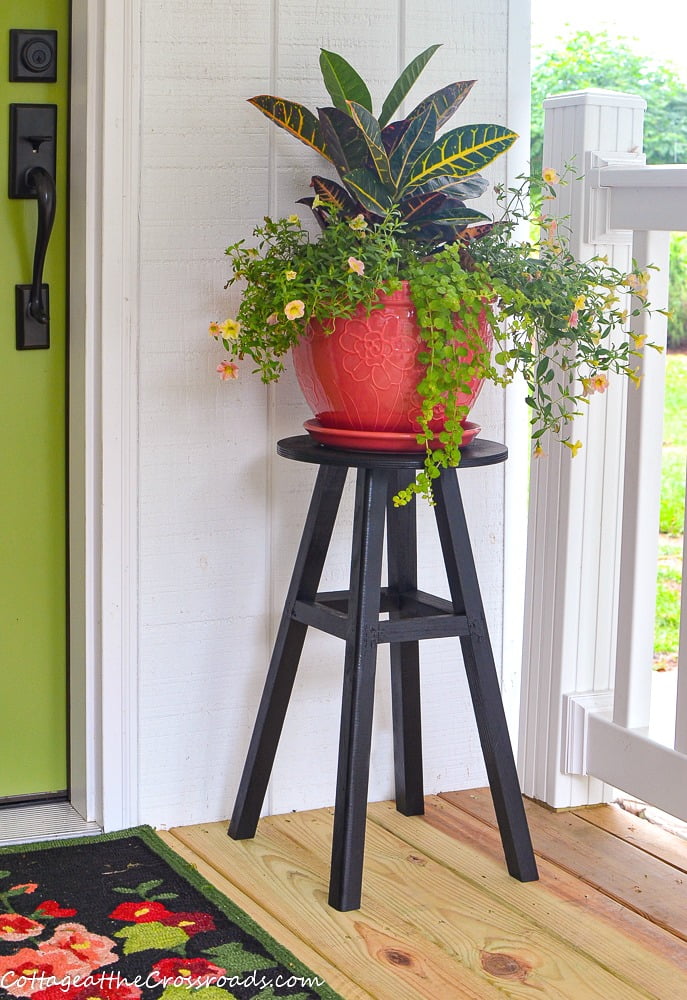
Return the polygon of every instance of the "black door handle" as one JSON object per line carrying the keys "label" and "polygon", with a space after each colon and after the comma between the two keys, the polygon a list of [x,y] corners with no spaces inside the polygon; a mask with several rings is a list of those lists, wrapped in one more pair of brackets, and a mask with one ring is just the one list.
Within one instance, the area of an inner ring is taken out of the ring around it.
{"label": "black door handle", "polygon": [[38,215],[37,233],[34,254],[31,289],[28,307],[29,315],[38,322],[44,325],[49,323],[49,315],[44,303],[42,291],[44,266],[47,249],[54,222],[56,203],[56,192],[54,179],[46,169],[40,166],[35,166],[28,170],[26,176],[27,186],[36,191]]}

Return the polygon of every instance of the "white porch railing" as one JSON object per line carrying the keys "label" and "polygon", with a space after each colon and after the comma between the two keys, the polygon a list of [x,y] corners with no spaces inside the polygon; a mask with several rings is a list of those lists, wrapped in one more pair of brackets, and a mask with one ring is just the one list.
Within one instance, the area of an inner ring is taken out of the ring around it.
{"label": "white porch railing", "polygon": [[[575,459],[552,441],[547,459],[534,462],[531,491],[520,748],[521,776],[525,793],[558,808],[602,801],[617,787],[687,821],[687,586],[682,586],[682,671],[678,670],[678,698],[674,747],[665,746],[648,738],[656,587],[665,357],[647,348],[640,389],[627,388],[627,380],[617,379],[603,400],[595,398],[588,414],[573,431],[585,447]],[[562,172],[570,161],[585,177],[563,189],[556,211],[569,218],[575,253],[582,257],[605,253],[614,265],[624,270],[634,258],[640,266],[657,264],[648,288],[652,306],[667,307],[669,231],[687,230],[687,166],[646,166],[641,152],[645,102],[635,96],[587,90],[546,100],[544,162]],[[666,319],[638,317],[634,333],[646,333],[652,342],[665,345]]]}

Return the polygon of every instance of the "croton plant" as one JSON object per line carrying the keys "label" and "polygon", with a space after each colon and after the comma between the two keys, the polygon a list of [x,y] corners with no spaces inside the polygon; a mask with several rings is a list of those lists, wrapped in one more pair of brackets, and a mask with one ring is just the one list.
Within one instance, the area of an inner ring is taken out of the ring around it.
{"label": "croton plant", "polygon": [[473,88],[475,81],[453,82],[432,93],[403,118],[393,120],[402,102],[439,45],[433,45],[412,60],[395,82],[376,117],[368,87],[354,68],[341,55],[322,49],[320,59],[321,72],[333,106],[318,108],[316,114],[298,102],[266,95],[255,96],[249,101],[272,121],[321,155],[333,165],[342,182],[315,175],[310,182],[316,195],[299,200],[311,207],[323,227],[330,219],[333,205],[339,218],[353,219],[361,216],[372,225],[393,210],[397,212],[408,236],[420,242],[425,248],[453,242],[459,237],[480,236],[489,217],[465,204],[484,193],[489,183],[478,172],[511,146],[517,136],[510,128],[495,124],[464,125],[436,135],[448,123]]}

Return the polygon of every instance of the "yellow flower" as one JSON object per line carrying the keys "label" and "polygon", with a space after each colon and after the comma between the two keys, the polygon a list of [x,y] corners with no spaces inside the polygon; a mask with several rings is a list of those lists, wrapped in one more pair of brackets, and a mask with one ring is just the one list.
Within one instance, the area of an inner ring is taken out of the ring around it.
{"label": "yellow flower", "polygon": [[632,335],[633,342],[636,349],[641,350],[644,346],[646,342],[647,338],[646,334],[642,335]]}
{"label": "yellow flower", "polygon": [[291,321],[303,317],[305,312],[305,303],[301,300],[293,300],[285,305],[284,312],[287,318]]}
{"label": "yellow flower", "polygon": [[295,279],[297,276],[296,272],[292,270],[287,270],[285,273],[285,277],[287,281],[291,281]]}
{"label": "yellow flower", "polygon": [[577,310],[584,308],[586,301],[585,296],[581,294],[576,297],[574,304],[574,309]]}
{"label": "yellow flower", "polygon": [[364,218],[362,214],[358,214],[356,217],[349,222],[349,226],[352,230],[357,231],[365,231],[368,227],[368,223]]}
{"label": "yellow flower", "polygon": [[543,449],[540,443],[537,443],[533,453],[534,458],[541,458],[547,456]]}
{"label": "yellow flower", "polygon": [[582,442],[578,440],[574,443],[566,440],[562,442],[565,446],[569,448],[571,452],[573,459],[577,453],[583,446]]}
{"label": "yellow flower", "polygon": [[296,214],[291,214],[288,218],[288,222],[292,223],[293,224],[299,224],[300,220],[298,215]]}
{"label": "yellow flower", "polygon": [[560,179],[558,172],[552,167],[544,168],[542,175],[544,181],[548,184],[556,184]]}
{"label": "yellow flower", "polygon": [[365,270],[365,266],[364,262],[352,256],[348,258],[349,271],[355,273],[359,275],[363,275]]}
{"label": "yellow flower", "polygon": [[219,327],[223,339],[236,339],[240,330],[240,323],[231,319],[226,319]]}
{"label": "yellow flower", "polygon": [[635,369],[627,372],[628,378],[632,381],[636,388],[639,388],[642,376],[639,372],[639,369]]}
{"label": "yellow flower", "polygon": [[313,199],[311,208],[319,207],[327,203],[321,198],[319,194],[316,194]]}

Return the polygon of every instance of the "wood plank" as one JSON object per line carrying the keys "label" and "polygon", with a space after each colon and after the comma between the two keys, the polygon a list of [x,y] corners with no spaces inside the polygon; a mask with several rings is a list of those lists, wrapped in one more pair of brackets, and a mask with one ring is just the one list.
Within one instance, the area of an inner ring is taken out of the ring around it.
{"label": "wood plank", "polygon": [[[523,912],[565,937],[567,941],[611,969],[623,969],[633,982],[647,990],[653,996],[671,1000],[675,996],[677,984],[683,982],[687,972],[687,944],[601,892],[593,889],[545,859],[537,858],[541,880],[533,886],[534,891],[527,895],[511,879],[505,890],[511,905],[524,907]],[[503,871],[503,853],[498,831],[437,797],[426,797],[424,822],[456,839],[464,850],[468,847],[484,854],[492,863],[487,877],[494,878],[494,871]],[[444,864],[452,866],[459,863],[464,872],[466,863],[462,851],[459,862],[453,858],[453,852],[442,842],[429,841],[421,832],[398,828],[395,817],[376,817],[375,806],[369,811],[378,820],[392,825],[396,832],[422,844],[427,853],[444,850]]]}
{"label": "wood plank", "polygon": [[[513,882],[502,867],[495,866],[487,879],[483,876],[482,856],[472,850],[470,860],[477,860],[479,869],[466,874],[462,865],[449,869],[442,864],[445,852],[456,844],[415,817],[409,818],[397,813],[392,803],[380,803],[370,807],[366,841],[364,899],[383,900],[394,915],[394,923],[411,913],[414,925],[428,943],[435,944],[458,957],[462,965],[497,986],[504,995],[518,999],[538,992],[546,996],[576,1000],[602,996],[645,997],[647,993],[633,984],[628,976],[619,977],[609,971],[606,960],[602,965],[566,942],[565,938],[549,930],[546,919],[536,923],[523,909],[516,909],[504,898],[503,883]],[[313,844],[318,853],[328,851],[330,831],[320,811],[283,817],[301,844]],[[434,857],[424,851],[424,835],[428,833],[438,846]],[[395,835],[396,828],[413,830],[414,837],[410,853],[407,840]],[[625,941],[628,956],[632,945]],[[385,827],[394,824],[394,833]],[[521,883],[513,883],[526,891]]]}
{"label": "wood plank", "polygon": [[294,931],[277,920],[268,911],[229,880],[214,867],[202,859],[171,832],[156,830],[157,835],[177,854],[192,865],[203,877],[248,914],[255,922],[328,984],[333,989],[340,993],[348,1000],[373,1000],[371,994],[361,988],[319,952],[310,947]]}
{"label": "wood plank", "polygon": [[591,823],[669,864],[687,874],[687,841],[664,829],[613,804],[574,810],[574,814],[585,821]]}
{"label": "wood plank", "polygon": [[[582,880],[639,913],[682,939],[687,941],[687,883],[674,868],[569,812],[554,814],[535,802],[526,800],[525,807],[536,852]],[[492,826],[496,825],[490,793],[487,789],[443,793],[439,797]]]}
{"label": "wood plank", "polygon": [[378,1000],[482,1000],[495,1000],[504,994],[461,962],[459,955],[448,953],[431,941],[425,941],[414,923],[414,907],[406,901],[405,912],[400,915],[375,893],[367,893],[362,910],[338,913],[327,905],[331,811],[321,810],[319,820],[324,828],[319,840],[319,851],[303,843],[294,818],[305,813],[261,819],[255,839],[237,842],[227,838],[225,823],[173,829],[174,836],[245,892],[282,924],[294,928],[310,947],[324,955]]}

